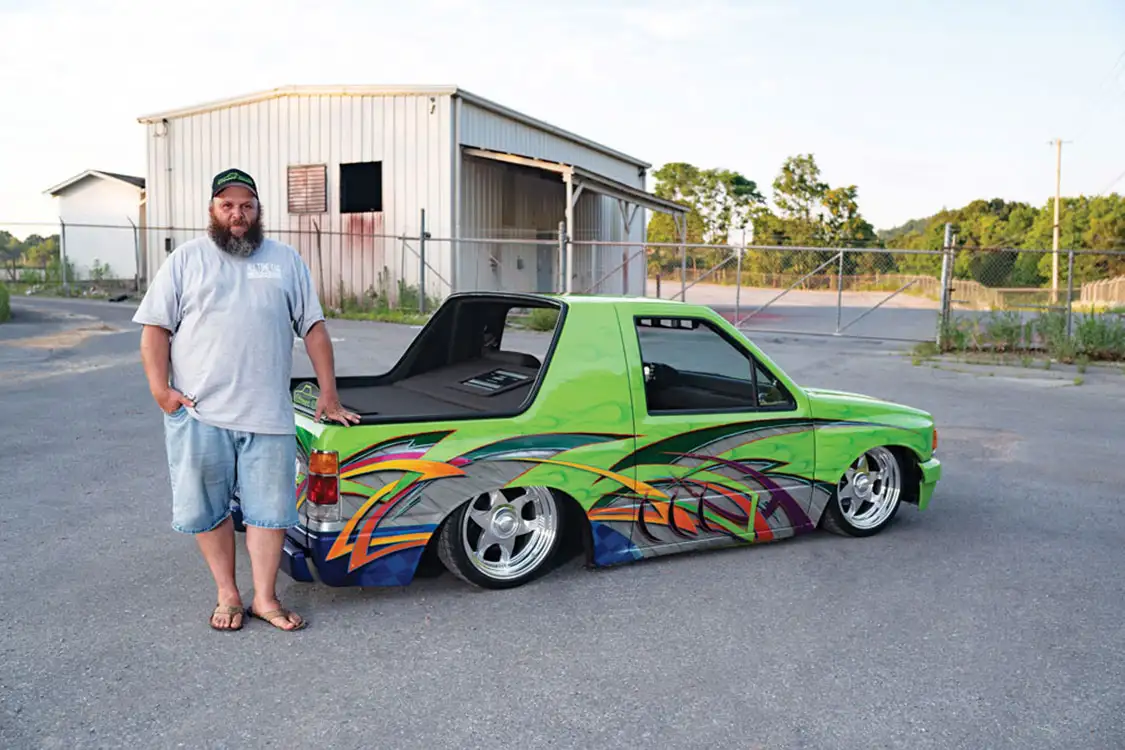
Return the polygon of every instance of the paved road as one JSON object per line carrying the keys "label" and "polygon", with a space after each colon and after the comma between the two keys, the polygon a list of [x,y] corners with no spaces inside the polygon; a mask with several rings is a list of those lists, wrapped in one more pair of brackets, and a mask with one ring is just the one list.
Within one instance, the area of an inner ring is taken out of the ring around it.
{"label": "paved road", "polygon": [[[137,332],[127,326],[48,350],[0,344],[0,456],[4,457],[0,600],[0,747],[492,747],[989,748],[1119,748],[1125,746],[1125,596],[1120,446],[1125,434],[1125,375],[1090,372],[1081,388],[1059,371],[998,371],[991,377],[916,366],[883,343],[760,336],[756,339],[803,382],[862,391],[931,408],[939,419],[946,475],[929,512],[903,511],[894,529],[874,539],[850,541],[827,535],[758,548],[661,560],[595,573],[570,565],[537,584],[506,593],[477,593],[446,575],[401,590],[335,590],[281,580],[280,595],[312,621],[308,631],[285,635],[256,622],[237,634],[213,634],[205,624],[214,597],[193,543],[169,531],[166,471],[160,425],[136,356]],[[412,333],[400,327],[333,321],[343,375],[389,367]],[[67,309],[126,326],[128,308],[63,302]],[[3,374],[18,369],[49,378],[13,381]],[[297,372],[310,372],[298,347]]]}

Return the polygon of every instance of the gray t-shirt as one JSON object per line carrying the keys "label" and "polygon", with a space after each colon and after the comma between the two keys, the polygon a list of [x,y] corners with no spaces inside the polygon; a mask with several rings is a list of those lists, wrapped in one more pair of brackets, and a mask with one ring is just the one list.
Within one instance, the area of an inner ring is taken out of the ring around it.
{"label": "gray t-shirt", "polygon": [[304,337],[312,326],[325,318],[308,267],[292,247],[266,238],[251,257],[239,258],[222,251],[207,235],[178,246],[159,269],[133,319],[138,324],[161,326],[172,332],[170,374],[171,386],[195,398],[196,407],[189,410],[198,420],[217,427],[254,433],[294,434],[294,414],[289,390],[295,334]]}

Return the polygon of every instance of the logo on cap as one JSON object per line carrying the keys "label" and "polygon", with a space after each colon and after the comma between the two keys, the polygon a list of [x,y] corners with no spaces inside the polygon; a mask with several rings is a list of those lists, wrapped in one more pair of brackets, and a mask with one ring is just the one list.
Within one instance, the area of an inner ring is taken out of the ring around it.
{"label": "logo on cap", "polygon": [[241,185],[247,188],[257,196],[257,191],[255,182],[246,172],[236,169],[231,169],[221,172],[215,176],[212,185],[212,198],[224,189],[233,185]]}

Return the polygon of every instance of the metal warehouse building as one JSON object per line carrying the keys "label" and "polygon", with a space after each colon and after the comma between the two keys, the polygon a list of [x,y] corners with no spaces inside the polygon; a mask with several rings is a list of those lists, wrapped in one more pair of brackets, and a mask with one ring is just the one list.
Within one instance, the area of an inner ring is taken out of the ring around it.
{"label": "metal warehouse building", "polygon": [[[454,87],[315,86],[281,88],[142,117],[147,136],[147,226],[142,276],[149,279],[173,248],[206,227],[210,180],[222,168],[235,165],[248,171],[258,180],[268,234],[297,247],[317,278],[326,302],[335,303],[341,290],[346,294],[395,293],[400,282],[415,288],[422,276],[427,294],[440,299],[452,291],[476,289],[644,294],[646,259],[640,247],[581,245],[589,241],[644,242],[648,211],[664,211],[681,218],[684,208],[644,191],[650,164]],[[572,242],[559,249],[560,221]],[[419,247],[423,211],[429,240]]]}

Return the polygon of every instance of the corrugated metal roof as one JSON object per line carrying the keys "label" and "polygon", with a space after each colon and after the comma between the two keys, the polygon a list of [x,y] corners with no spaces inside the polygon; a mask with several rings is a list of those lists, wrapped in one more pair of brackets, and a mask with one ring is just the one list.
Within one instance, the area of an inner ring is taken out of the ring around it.
{"label": "corrugated metal roof", "polygon": [[122,181],[130,183],[140,188],[144,188],[146,183],[144,177],[106,171],[104,170],[96,170],[100,173]]}
{"label": "corrugated metal roof", "polygon": [[387,95],[454,96],[500,115],[552,134],[645,169],[651,168],[652,164],[593,141],[465,90],[455,85],[304,85],[280,87],[142,116],[137,121],[146,124],[277,98],[293,96],[380,96]]}

